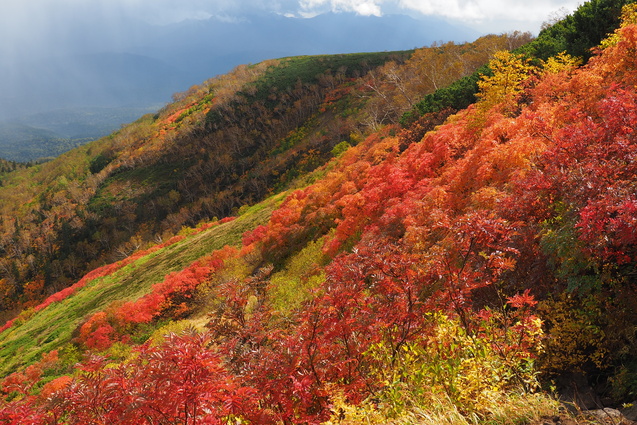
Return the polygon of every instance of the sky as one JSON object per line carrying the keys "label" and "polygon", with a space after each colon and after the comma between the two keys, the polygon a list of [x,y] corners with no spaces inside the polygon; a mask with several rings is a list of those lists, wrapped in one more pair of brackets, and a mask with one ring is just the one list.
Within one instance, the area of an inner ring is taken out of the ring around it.
{"label": "sky", "polygon": [[[117,31],[122,25],[131,26],[134,21],[165,25],[189,19],[206,19],[213,18],[225,21],[245,19],[246,15],[258,12],[268,12],[290,17],[308,18],[327,12],[352,12],[366,16],[381,16],[389,14],[407,14],[417,18],[426,15],[449,19],[476,30],[481,34],[500,33],[514,30],[529,31],[534,34],[538,33],[543,22],[571,12],[580,4],[580,0],[345,0],[0,0],[0,61],[10,62],[13,58],[25,57],[30,52],[45,53],[50,50],[64,53],[64,47],[67,43],[77,49],[78,41],[76,36],[65,33],[65,28],[86,26],[88,35],[93,25],[92,21],[99,19],[101,24],[110,23],[108,38],[111,47],[122,33],[128,38],[120,42],[130,44],[130,29]],[[89,49],[99,49],[101,40],[93,33],[82,40]],[[73,43],[67,37],[74,37]]]}
{"label": "sky", "polygon": [[[422,28],[428,31],[427,17],[443,18],[454,28],[471,28],[470,33],[481,35],[519,30],[537,34],[543,23],[564,16],[577,8],[583,0],[266,0],[0,0],[0,119],[9,112],[32,109],[47,92],[54,103],[69,90],[91,93],[85,87],[97,86],[102,80],[90,81],[87,73],[72,63],[78,56],[102,52],[129,53],[149,55],[156,59],[166,60],[153,52],[172,41],[166,36],[177,23],[189,20],[212,22],[218,27],[228,28],[215,22],[257,22],[249,17],[259,14],[261,23],[265,14],[273,14],[294,19],[299,22],[329,12],[346,12],[363,16],[407,15],[423,21]],[[200,33],[186,40],[194,54],[203,57],[200,50],[207,38]],[[400,48],[405,49],[424,46],[418,42],[420,35],[413,33],[414,43]],[[397,28],[390,41],[398,40],[398,32],[413,34],[405,28]],[[338,21],[325,18],[322,25],[343,25]],[[234,39],[224,41],[228,47],[234,46],[239,37],[235,34]],[[356,38],[337,36],[344,45]],[[189,46],[183,46],[183,39],[178,39],[179,49],[187,51]],[[172,62],[164,66],[180,66],[179,57]],[[162,33],[164,38],[152,39],[153,35]],[[270,34],[261,37],[267,45]],[[268,45],[269,46],[276,56],[277,46]],[[30,88],[32,101],[24,99],[28,94]],[[305,49],[308,41],[299,39]],[[202,75],[212,77],[205,68]],[[255,50],[257,43],[247,41]],[[353,51],[345,46],[343,52]],[[20,107],[15,106],[21,101],[25,104]],[[209,49],[215,49],[217,45],[211,44]],[[64,80],[70,88],[62,86]],[[435,38],[438,42],[449,40]],[[158,28],[170,29],[162,32]],[[196,79],[192,84],[202,82]]]}
{"label": "sky", "polygon": [[483,32],[500,32],[512,30],[523,30],[537,33],[542,23],[550,16],[561,11],[571,12],[582,2],[574,0],[366,0],[0,0],[2,31],[29,37],[29,32],[39,32],[86,14],[98,13],[117,21],[120,17],[140,18],[152,23],[169,23],[186,19],[206,19],[214,16],[223,19],[236,19],[248,13],[259,11],[273,12],[287,16],[310,17],[329,11],[338,12],[355,12],[359,14],[380,16],[387,13],[422,14],[439,16],[463,21]]}

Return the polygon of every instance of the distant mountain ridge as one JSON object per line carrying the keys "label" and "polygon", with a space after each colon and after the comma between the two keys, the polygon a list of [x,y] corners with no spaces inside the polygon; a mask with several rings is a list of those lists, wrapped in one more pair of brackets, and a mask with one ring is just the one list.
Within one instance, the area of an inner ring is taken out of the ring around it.
{"label": "distant mountain ridge", "polygon": [[[212,76],[226,73],[238,64],[255,63],[268,59],[299,55],[405,50],[430,44],[439,40],[468,41],[476,38],[477,34],[439,19],[431,18],[421,21],[402,15],[391,15],[380,17],[366,17],[349,13],[329,13],[309,19],[289,18],[272,14],[253,15],[234,21],[224,21],[214,18],[206,20],[191,20],[163,26],[131,21],[119,23],[111,40],[108,36],[115,30],[114,24],[98,20],[70,28],[57,40],[55,49],[41,53],[36,57],[19,57],[0,71],[0,122],[26,122],[31,126],[58,133],[57,129],[45,115],[54,111],[59,121],[76,121],[77,129],[68,129],[72,133],[82,132],[83,137],[98,138],[135,119],[123,113],[125,120],[112,122],[106,130],[100,125],[93,124],[90,119],[77,121],[84,108],[147,108],[168,103],[173,93],[182,91]],[[0,141],[0,155],[16,143],[25,139],[4,136]],[[59,110],[68,110],[69,116],[60,116]],[[24,159],[22,155],[9,155],[10,158]],[[35,113],[43,119],[34,121]]]}
{"label": "distant mountain ridge", "polygon": [[23,163],[49,159],[97,138],[107,136],[120,126],[121,122],[132,122],[142,115],[156,110],[160,107],[158,103],[155,107],[141,108],[109,107],[90,107],[59,109],[27,115],[9,122],[0,123],[0,158]]}

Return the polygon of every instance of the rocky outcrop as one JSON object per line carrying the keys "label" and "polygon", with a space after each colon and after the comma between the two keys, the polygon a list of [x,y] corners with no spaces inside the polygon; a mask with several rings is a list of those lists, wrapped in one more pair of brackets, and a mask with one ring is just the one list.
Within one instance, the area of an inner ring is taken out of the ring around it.
{"label": "rocky outcrop", "polygon": [[604,408],[602,409],[598,409],[586,411],[585,414],[586,417],[594,420],[598,423],[602,424],[623,425],[632,425],[636,423],[625,416],[619,410],[610,408]]}
{"label": "rocky outcrop", "polygon": [[637,400],[630,405],[622,409],[621,410],[622,414],[629,420],[633,421],[637,421]]}

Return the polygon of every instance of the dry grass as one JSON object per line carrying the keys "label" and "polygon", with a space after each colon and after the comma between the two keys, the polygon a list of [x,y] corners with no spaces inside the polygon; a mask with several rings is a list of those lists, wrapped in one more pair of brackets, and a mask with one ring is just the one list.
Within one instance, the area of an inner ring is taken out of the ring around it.
{"label": "dry grass", "polygon": [[493,402],[480,414],[462,412],[451,400],[438,396],[433,396],[425,400],[412,400],[416,406],[398,417],[392,418],[387,416],[382,404],[378,405],[366,403],[359,406],[350,406],[343,403],[339,400],[335,400],[335,415],[327,425],[381,424],[402,425],[526,425],[542,423],[544,418],[555,417],[561,414],[560,404],[554,398],[542,393],[528,394],[512,394],[502,395],[502,399]]}

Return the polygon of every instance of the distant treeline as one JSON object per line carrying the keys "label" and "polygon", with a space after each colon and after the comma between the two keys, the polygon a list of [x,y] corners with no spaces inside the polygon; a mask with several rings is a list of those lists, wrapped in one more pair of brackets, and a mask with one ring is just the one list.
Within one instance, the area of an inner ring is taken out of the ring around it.
{"label": "distant treeline", "polygon": [[[622,7],[627,4],[634,3],[634,0],[593,0],[584,4],[572,14],[557,22],[547,24],[535,40],[513,50],[514,52],[523,54],[533,61],[545,60],[562,52],[581,58],[586,62],[591,56],[591,49],[595,46],[618,26]],[[408,112],[403,115],[401,123],[406,125],[421,116],[428,113],[435,113],[446,109],[461,110],[475,102],[478,91],[478,82],[481,75],[490,75],[489,65],[484,65],[471,74],[456,81],[427,95]]]}
{"label": "distant treeline", "polygon": [[0,159],[0,176],[13,171],[35,165],[35,162],[31,162],[25,163]]}

